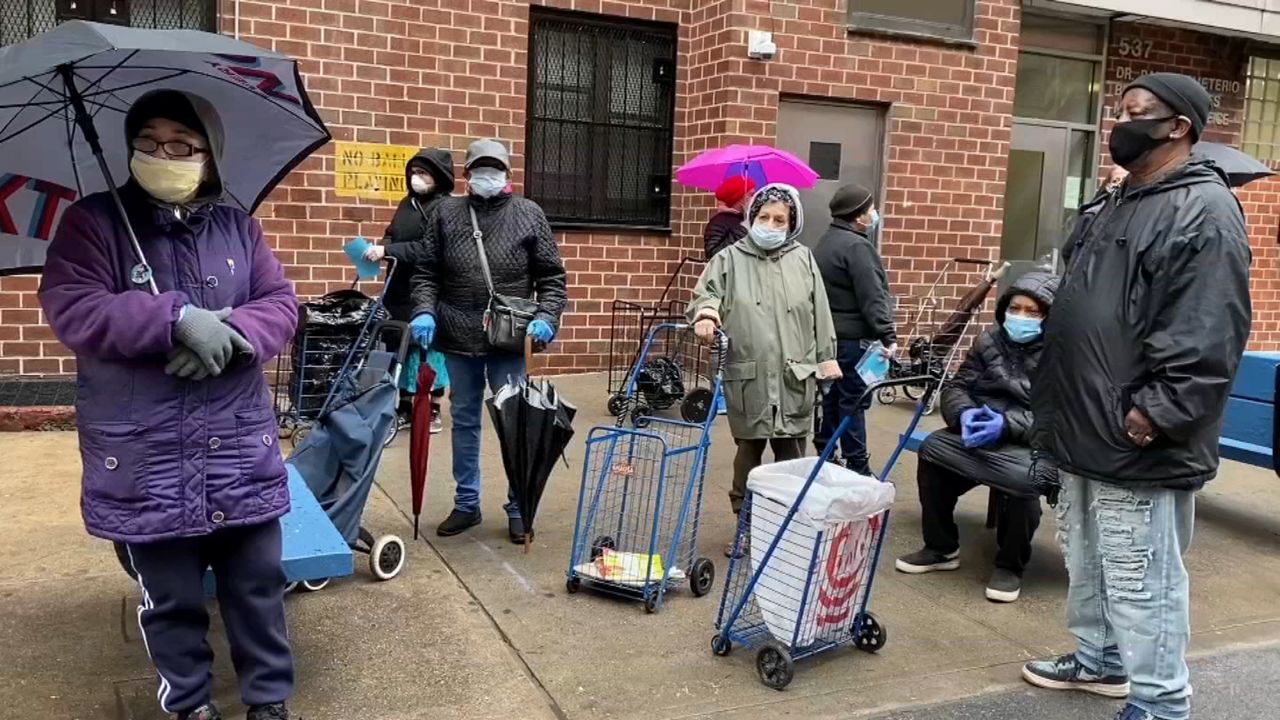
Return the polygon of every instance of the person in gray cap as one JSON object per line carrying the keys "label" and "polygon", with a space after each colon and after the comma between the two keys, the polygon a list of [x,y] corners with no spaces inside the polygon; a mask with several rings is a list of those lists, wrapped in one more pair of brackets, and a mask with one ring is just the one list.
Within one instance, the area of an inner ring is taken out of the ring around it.
{"label": "person in gray cap", "polygon": [[1057,522],[1070,577],[1067,623],[1078,644],[1074,654],[1024,665],[1023,678],[1038,687],[1079,690],[1129,700],[1117,716],[1122,720],[1184,720],[1189,717],[1191,691],[1185,653],[1189,637],[1189,577],[1182,558],[1192,535],[1195,492],[1216,475],[1219,464],[1218,439],[1228,394],[1250,331],[1249,269],[1251,258],[1243,212],[1223,172],[1211,161],[1191,154],[1208,118],[1212,99],[1195,79],[1169,72],[1142,76],[1124,90],[1109,144],[1112,159],[1129,172],[1116,191],[1102,194],[1083,210],[1064,251],[1066,273],[1045,328],[1045,346],[1032,385],[1033,426],[1031,440],[1041,477],[1059,474]]}
{"label": "person in gray cap", "polygon": [[[553,341],[567,302],[566,274],[553,233],[541,209],[534,202],[513,195],[510,184],[510,159],[506,146],[493,138],[474,141],[467,151],[464,167],[468,194],[439,201],[425,225],[412,282],[414,310],[410,328],[416,344],[443,352],[451,385],[453,475],[456,485],[455,508],[436,530],[438,535],[452,537],[480,523],[480,442],[485,384],[494,391],[509,381],[526,376],[525,357],[492,346],[486,334],[486,316],[492,295],[535,299],[537,307],[526,333],[541,347]],[[525,534],[514,497],[509,494],[506,509],[512,543],[524,543]],[[486,278],[485,261],[493,288]]]}
{"label": "person in gray cap", "polygon": [[815,443],[820,453],[830,441],[841,419],[847,416],[855,418],[844,435],[839,439],[841,460],[848,468],[863,474],[872,475],[867,445],[864,415],[871,398],[861,398],[867,387],[856,371],[857,364],[869,346],[879,340],[891,356],[896,348],[896,338],[887,276],[880,255],[871,237],[882,221],[870,190],[858,184],[850,184],[837,189],[830,203],[832,223],[815,248],[814,257],[821,272],[837,333],[838,359],[843,375],[824,396],[821,426],[815,436]]}

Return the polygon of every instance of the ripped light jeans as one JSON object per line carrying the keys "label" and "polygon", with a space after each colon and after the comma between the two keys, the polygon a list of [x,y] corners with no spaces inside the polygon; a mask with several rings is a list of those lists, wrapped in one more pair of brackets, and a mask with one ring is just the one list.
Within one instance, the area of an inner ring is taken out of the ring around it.
{"label": "ripped light jeans", "polygon": [[1103,675],[1128,675],[1131,685],[1129,702],[1164,720],[1186,720],[1190,715],[1191,689],[1185,655],[1189,637],[1189,578],[1181,557],[1190,544],[1194,517],[1194,492],[1106,484],[1064,472],[1057,513],[1058,534],[1069,572],[1068,625],[1078,642],[1077,658],[1091,672]]}

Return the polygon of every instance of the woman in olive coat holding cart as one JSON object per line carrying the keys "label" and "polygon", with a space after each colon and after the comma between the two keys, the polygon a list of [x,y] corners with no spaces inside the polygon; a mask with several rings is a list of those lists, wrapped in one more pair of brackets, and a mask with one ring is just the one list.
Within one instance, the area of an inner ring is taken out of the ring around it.
{"label": "woman in olive coat holding cart", "polygon": [[741,511],[748,473],[761,464],[766,447],[771,446],[777,462],[802,457],[818,396],[819,381],[840,378],[833,322],[820,272],[809,249],[795,241],[803,227],[803,212],[796,188],[775,183],[760,190],[748,206],[749,234],[711,259],[698,282],[687,315],[699,337],[710,342],[719,328],[729,337],[729,350],[723,373],[723,385],[731,431],[737,445],[730,502],[735,514]]}

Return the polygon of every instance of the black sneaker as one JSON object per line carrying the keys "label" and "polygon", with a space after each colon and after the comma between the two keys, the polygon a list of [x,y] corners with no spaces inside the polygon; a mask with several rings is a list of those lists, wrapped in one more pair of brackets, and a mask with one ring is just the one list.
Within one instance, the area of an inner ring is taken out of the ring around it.
{"label": "black sneaker", "polygon": [[1015,602],[1020,597],[1021,577],[1011,571],[1001,568],[996,568],[990,578],[985,591],[986,598],[992,602],[1009,603]]}
{"label": "black sneaker", "polygon": [[1038,687],[1059,690],[1078,690],[1112,698],[1126,698],[1129,693],[1129,682],[1126,676],[1102,676],[1091,672],[1080,663],[1075,654],[1069,654],[1054,659],[1029,662],[1023,665],[1022,676],[1027,682]]}
{"label": "black sneaker", "polygon": [[524,545],[526,541],[524,526],[522,518],[509,518],[509,536],[512,543],[518,545]]}
{"label": "black sneaker", "polygon": [[191,711],[177,714],[177,720],[222,720],[222,716],[218,709],[211,703],[207,703]]}
{"label": "black sneaker", "polygon": [[948,554],[941,553],[926,547],[914,553],[900,557],[895,564],[895,568],[900,572],[912,574],[921,574],[936,571],[947,571],[959,569],[960,565],[958,558],[958,550]]}
{"label": "black sneaker", "polygon": [[246,716],[246,720],[289,720],[290,716],[288,709],[285,703],[276,703],[272,704],[251,706]]}
{"label": "black sneaker", "polygon": [[1115,716],[1114,720],[1160,720],[1149,712],[1132,704],[1126,704]]}
{"label": "black sneaker", "polygon": [[460,510],[455,508],[450,514],[437,528],[437,535],[443,537],[455,536],[481,523],[481,514],[479,510],[469,512]]}

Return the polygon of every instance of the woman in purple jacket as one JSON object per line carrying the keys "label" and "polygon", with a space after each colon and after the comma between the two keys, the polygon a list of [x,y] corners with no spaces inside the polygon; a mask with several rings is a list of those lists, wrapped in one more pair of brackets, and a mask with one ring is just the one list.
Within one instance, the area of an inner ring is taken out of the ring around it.
{"label": "woman in purple jacket", "polygon": [[293,665],[285,624],[279,517],[289,509],[289,499],[271,399],[261,366],[291,339],[297,323],[296,298],[257,221],[244,212],[217,203],[223,190],[219,176],[223,134],[216,111],[202,98],[174,91],[158,91],[138,99],[125,119],[131,179],[119,192],[159,293],[150,292],[147,269],[133,254],[126,230],[108,192],[87,196],[67,209],[48,251],[39,298],[58,338],[76,354],[78,367],[77,423],[83,464],[82,513],[89,534],[123,543],[142,590],[139,623],[158,676],[161,707],[181,719],[212,720],[221,717],[211,700],[212,652],[206,640],[209,621],[204,602],[203,575],[211,566],[249,720],[288,718],[285,703],[293,688]]}

